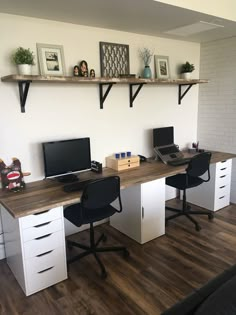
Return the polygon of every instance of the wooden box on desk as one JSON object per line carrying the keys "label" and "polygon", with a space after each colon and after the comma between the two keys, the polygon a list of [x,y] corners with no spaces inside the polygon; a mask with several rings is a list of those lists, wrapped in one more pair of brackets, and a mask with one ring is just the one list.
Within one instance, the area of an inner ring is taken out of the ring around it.
{"label": "wooden box on desk", "polygon": [[118,171],[126,170],[131,168],[138,167],[140,164],[140,160],[139,156],[133,156],[122,158],[115,158],[115,156],[110,156],[106,158],[106,166],[110,168],[114,169]]}

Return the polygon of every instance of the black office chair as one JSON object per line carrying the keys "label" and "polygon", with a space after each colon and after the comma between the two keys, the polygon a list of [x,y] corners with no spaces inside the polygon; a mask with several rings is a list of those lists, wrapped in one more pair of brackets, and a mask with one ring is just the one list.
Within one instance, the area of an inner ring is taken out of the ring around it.
{"label": "black office chair", "polygon": [[[211,156],[211,152],[203,152],[193,157],[188,164],[186,169],[186,173],[182,174],[179,174],[166,178],[166,184],[170,186],[178,189],[183,191],[183,195],[182,208],[181,210],[172,208],[167,206],[166,209],[177,213],[168,217],[167,217],[165,221],[167,226],[168,221],[175,218],[183,215],[187,217],[190,221],[194,223],[197,231],[200,231],[201,228],[197,221],[193,219],[191,215],[207,215],[209,219],[213,219],[214,217],[212,212],[208,210],[192,210],[186,201],[186,190],[200,185],[204,182],[208,182],[210,179],[210,172],[209,167]],[[208,178],[205,180],[200,177],[208,171]]]}
{"label": "black office chair", "polygon": [[[70,249],[74,246],[83,249],[85,251],[71,258],[66,262],[69,264],[82,258],[90,254],[93,254],[101,269],[101,277],[106,278],[107,274],[105,268],[97,254],[100,252],[123,251],[124,257],[130,256],[128,251],[124,246],[110,247],[99,247],[100,241],[106,241],[106,237],[103,233],[95,242],[94,233],[94,228],[93,223],[102,220],[111,216],[117,212],[122,212],[122,204],[120,194],[120,179],[117,175],[96,180],[88,184],[84,188],[81,199],[81,203],[75,204],[68,207],[64,211],[64,217],[76,226],[79,227],[85,224],[90,224],[90,245],[83,245],[70,240],[67,241],[68,248]],[[116,200],[117,199],[119,204],[116,208],[110,204]]]}

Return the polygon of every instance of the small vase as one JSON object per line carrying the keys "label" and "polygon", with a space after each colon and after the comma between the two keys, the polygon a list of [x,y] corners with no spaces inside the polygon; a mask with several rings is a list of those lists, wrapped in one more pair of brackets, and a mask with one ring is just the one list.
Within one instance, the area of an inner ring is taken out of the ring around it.
{"label": "small vase", "polygon": [[187,73],[182,73],[181,77],[183,77],[181,78],[187,80],[191,79],[191,72],[185,72]]}
{"label": "small vase", "polygon": [[143,73],[143,78],[151,78],[152,77],[152,73],[150,67],[149,66],[145,66]]}
{"label": "small vase", "polygon": [[32,65],[28,64],[19,64],[18,67],[18,71],[20,75],[31,75],[32,73]]}

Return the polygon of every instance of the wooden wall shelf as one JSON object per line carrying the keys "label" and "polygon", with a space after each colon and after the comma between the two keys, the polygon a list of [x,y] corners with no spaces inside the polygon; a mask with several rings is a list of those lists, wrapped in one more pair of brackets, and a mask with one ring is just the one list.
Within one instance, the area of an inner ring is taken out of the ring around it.
{"label": "wooden wall shelf", "polygon": [[[100,77],[94,78],[84,77],[62,76],[52,76],[30,75],[9,75],[1,78],[1,82],[13,82],[18,83],[20,98],[21,112],[25,112],[25,106],[29,88],[31,83],[35,82],[38,83],[42,82],[53,83],[64,83],[89,84],[95,84],[99,85],[100,99],[100,107],[102,110],[105,100],[114,84],[129,84],[130,107],[133,107],[133,103],[144,84],[167,85],[178,85],[178,104],[181,104],[181,101],[193,85],[204,83],[208,83],[208,80],[194,79],[190,80],[178,79],[155,79],[133,78],[110,78]],[[106,87],[105,92],[104,87]]]}

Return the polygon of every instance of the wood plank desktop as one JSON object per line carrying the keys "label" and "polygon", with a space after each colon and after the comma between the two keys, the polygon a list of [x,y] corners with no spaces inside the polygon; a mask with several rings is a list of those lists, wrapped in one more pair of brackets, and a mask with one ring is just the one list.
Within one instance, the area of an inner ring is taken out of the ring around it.
{"label": "wood plank desktop", "polygon": [[[82,191],[67,193],[63,191],[64,183],[61,183],[55,180],[45,179],[30,183],[27,183],[25,189],[19,192],[0,191],[0,202],[9,212],[14,218],[17,218],[32,214],[38,213],[55,207],[69,205],[80,201]],[[157,179],[174,175],[179,173],[185,170],[186,165],[178,166],[172,166],[166,165],[159,161],[149,161],[141,164],[140,167],[120,172],[105,167],[102,174],[97,174],[90,171],[84,172],[79,174],[80,180],[93,179],[114,175],[120,176],[121,182],[121,190],[131,186],[148,182]],[[235,154],[220,152],[213,152],[212,154],[211,163],[215,163],[236,157]]]}

